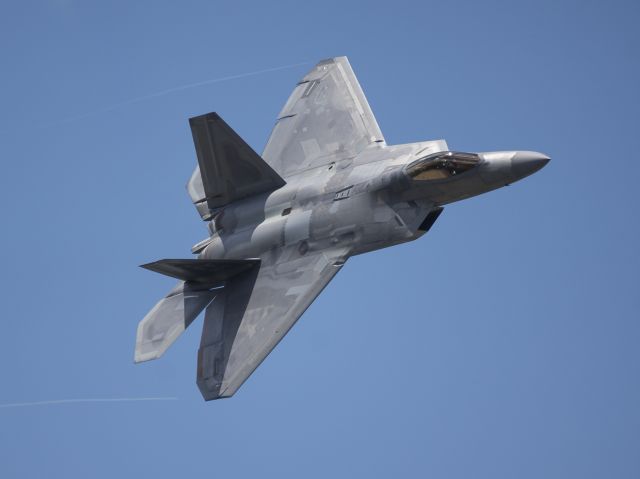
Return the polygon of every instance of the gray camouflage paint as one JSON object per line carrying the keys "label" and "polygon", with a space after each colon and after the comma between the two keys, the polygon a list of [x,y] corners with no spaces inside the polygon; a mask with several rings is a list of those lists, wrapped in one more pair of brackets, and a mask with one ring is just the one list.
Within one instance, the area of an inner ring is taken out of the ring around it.
{"label": "gray camouflage paint", "polygon": [[[424,158],[449,149],[444,139],[388,147],[346,57],[339,57],[320,62],[298,83],[280,114],[262,157],[270,169],[245,145],[238,147],[244,158],[263,171],[253,183],[229,189],[220,178],[202,181],[201,169],[206,167],[207,177],[212,177],[211,161],[219,173],[234,159],[217,149],[216,134],[204,139],[204,120],[228,136],[235,134],[216,116],[191,119],[200,164],[188,184],[188,191],[202,218],[208,221],[210,236],[191,250],[204,260],[259,258],[259,266],[215,285],[182,281],[139,323],[135,358],[136,362],[158,358],[204,308],[206,313],[198,360],[198,386],[206,400],[231,396],[282,338],[350,256],[417,239],[428,230],[425,219],[435,220],[443,205],[502,187],[536,172],[550,160],[543,154],[532,152],[491,152],[474,155],[475,166],[444,179],[417,180],[409,175],[409,165],[426,164]],[[252,193],[241,198],[237,192],[244,188]],[[214,159],[203,159],[210,148]],[[275,181],[272,188],[263,186]]]}

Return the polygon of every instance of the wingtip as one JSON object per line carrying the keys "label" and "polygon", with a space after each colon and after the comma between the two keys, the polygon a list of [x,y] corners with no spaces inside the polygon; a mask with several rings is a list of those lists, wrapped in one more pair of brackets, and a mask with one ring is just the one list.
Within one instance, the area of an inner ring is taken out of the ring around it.
{"label": "wingtip", "polygon": [[222,390],[218,390],[218,388],[209,389],[207,386],[208,385],[197,383],[204,401],[208,402],[211,401],[230,398],[234,395],[236,391],[234,390],[230,392],[226,389]]}
{"label": "wingtip", "polygon": [[335,57],[330,57],[324,58],[320,60],[316,63],[316,67],[320,66],[339,62],[347,58],[344,56],[333,56]]}
{"label": "wingtip", "polygon": [[154,353],[142,353],[138,351],[136,351],[134,355],[134,363],[137,364],[144,362],[147,362],[158,358],[160,356]]}

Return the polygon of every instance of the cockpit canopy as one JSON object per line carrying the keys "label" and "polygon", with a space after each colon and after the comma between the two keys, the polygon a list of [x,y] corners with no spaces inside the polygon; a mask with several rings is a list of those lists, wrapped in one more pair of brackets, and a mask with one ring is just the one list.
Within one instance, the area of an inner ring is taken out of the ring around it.
{"label": "cockpit canopy", "polygon": [[413,162],[407,166],[405,171],[412,179],[421,181],[438,180],[446,179],[460,174],[473,168],[479,164],[480,158],[478,154],[461,152],[445,151],[429,155]]}

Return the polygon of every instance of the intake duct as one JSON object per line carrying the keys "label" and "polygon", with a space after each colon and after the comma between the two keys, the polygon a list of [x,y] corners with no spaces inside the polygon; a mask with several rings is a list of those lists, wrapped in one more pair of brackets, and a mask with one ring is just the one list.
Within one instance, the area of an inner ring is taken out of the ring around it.
{"label": "intake duct", "polygon": [[431,228],[440,215],[444,209],[443,207],[436,207],[430,211],[418,228],[418,230],[427,233]]}

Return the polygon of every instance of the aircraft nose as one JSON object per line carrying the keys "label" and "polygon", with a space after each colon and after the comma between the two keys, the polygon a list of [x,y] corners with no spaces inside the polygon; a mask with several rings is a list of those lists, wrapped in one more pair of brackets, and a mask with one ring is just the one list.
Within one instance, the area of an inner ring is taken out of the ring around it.
{"label": "aircraft nose", "polygon": [[549,157],[541,153],[530,151],[519,151],[512,157],[512,171],[516,177],[523,178],[536,172],[542,168],[550,161]]}

